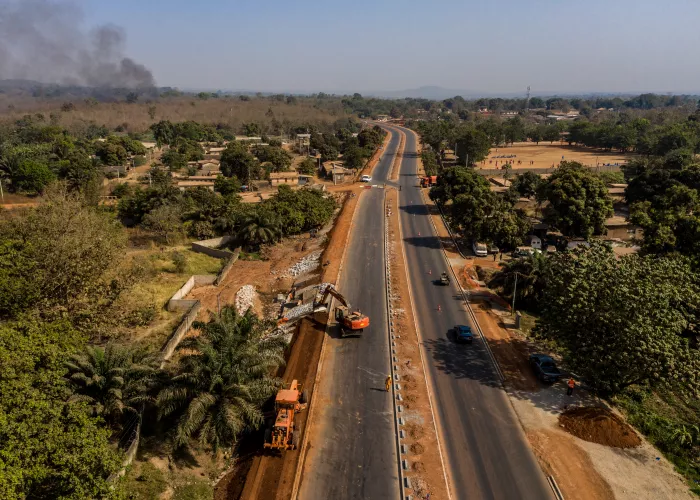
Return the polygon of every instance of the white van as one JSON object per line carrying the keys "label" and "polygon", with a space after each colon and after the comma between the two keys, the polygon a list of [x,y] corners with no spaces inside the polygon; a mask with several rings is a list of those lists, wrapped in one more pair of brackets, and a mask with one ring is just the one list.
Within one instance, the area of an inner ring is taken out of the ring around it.
{"label": "white van", "polygon": [[473,242],[472,248],[473,250],[474,255],[480,257],[486,257],[488,254],[488,248],[486,244],[484,243],[477,242]]}

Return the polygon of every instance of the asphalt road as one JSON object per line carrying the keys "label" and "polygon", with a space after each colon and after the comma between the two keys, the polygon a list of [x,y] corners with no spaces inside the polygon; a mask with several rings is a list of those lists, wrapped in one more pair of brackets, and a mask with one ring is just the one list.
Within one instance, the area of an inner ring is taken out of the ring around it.
{"label": "asphalt road", "polygon": [[454,499],[552,499],[552,492],[531,450],[516,416],[500,383],[482,340],[478,339],[471,345],[457,345],[449,331],[456,324],[472,324],[455,283],[443,288],[432,283],[443,272],[449,270],[438,239],[430,222],[427,207],[423,204],[417,181],[416,136],[405,128],[406,134],[405,151],[400,178],[401,190],[399,194],[400,215],[410,281],[428,374],[434,396],[433,401],[452,494]]}
{"label": "asphalt road", "polygon": [[[370,317],[370,326],[360,338],[340,338],[336,330],[327,341],[322,370],[325,377],[320,380],[314,402],[318,405],[314,426],[308,430],[309,449],[305,460],[299,494],[300,499],[336,499],[340,500],[361,499],[399,499],[400,495],[394,420],[391,396],[384,389],[385,380],[390,371],[384,269],[384,189],[376,187],[363,191],[361,202],[358,206],[339,286],[353,308],[358,308]],[[398,134],[394,134],[378,165],[374,168],[372,184],[382,184],[387,179],[399,142]]]}

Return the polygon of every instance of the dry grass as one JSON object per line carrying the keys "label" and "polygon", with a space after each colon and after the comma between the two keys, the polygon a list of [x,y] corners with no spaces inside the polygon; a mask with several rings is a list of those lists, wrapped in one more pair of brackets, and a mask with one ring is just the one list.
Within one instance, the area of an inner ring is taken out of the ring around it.
{"label": "dry grass", "polygon": [[[526,142],[522,143],[516,143],[512,146],[506,147],[492,148],[486,160],[477,164],[477,168],[490,169],[500,168],[504,162],[511,162],[514,171],[520,168],[550,168],[554,165],[558,165],[562,161],[577,161],[589,166],[593,166],[614,163],[624,164],[635,156],[631,154],[623,154],[576,146],[569,146],[558,143],[550,144],[545,142],[538,144]],[[495,158],[503,155],[516,155],[516,158]],[[534,162],[531,166],[530,161]]]}
{"label": "dry grass", "polygon": [[[24,98],[20,100],[0,95],[0,121],[14,121],[28,114],[42,113],[48,121],[51,114],[58,118],[58,123],[72,131],[78,132],[92,122],[98,125],[104,125],[113,131],[117,126],[126,125],[126,131],[135,132],[143,132],[153,123],[163,120],[177,122],[191,120],[203,123],[223,123],[239,130],[243,123],[256,122],[268,127],[275,121],[282,123],[292,122],[296,124],[307,123],[330,123],[345,115],[339,101],[321,101],[311,98],[298,98],[296,104],[290,104],[263,97],[242,101],[236,97],[228,97],[204,100],[191,96],[164,98],[151,102],[139,102],[131,104],[124,102],[105,102],[91,105],[82,100],[72,100],[75,110],[67,112],[60,111],[64,100]],[[149,114],[149,109],[155,108],[154,119]]]}

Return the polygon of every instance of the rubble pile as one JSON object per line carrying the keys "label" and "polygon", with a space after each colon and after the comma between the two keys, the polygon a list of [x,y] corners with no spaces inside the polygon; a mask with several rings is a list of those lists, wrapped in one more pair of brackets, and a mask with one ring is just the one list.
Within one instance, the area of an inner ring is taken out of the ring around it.
{"label": "rubble pile", "polygon": [[236,294],[235,299],[235,303],[236,311],[241,315],[245,314],[253,305],[256,297],[257,293],[254,286],[250,285],[245,285],[240,288]]}
{"label": "rubble pile", "polygon": [[313,302],[308,302],[310,303],[300,305],[293,308],[289,310],[284,314],[284,318],[288,319],[290,321],[311,313],[313,312]]}
{"label": "rubble pile", "polygon": [[279,273],[280,277],[286,278],[290,277],[294,278],[312,271],[319,267],[320,263],[321,251],[317,251],[312,253],[305,257],[288,269]]}

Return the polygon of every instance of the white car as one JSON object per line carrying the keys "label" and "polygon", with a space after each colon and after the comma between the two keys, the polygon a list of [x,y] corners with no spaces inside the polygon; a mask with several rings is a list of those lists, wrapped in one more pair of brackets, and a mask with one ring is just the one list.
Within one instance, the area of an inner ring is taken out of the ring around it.
{"label": "white car", "polygon": [[360,182],[370,182],[372,178],[368,175],[363,175],[360,180],[362,181]]}
{"label": "white car", "polygon": [[472,248],[474,255],[475,255],[479,257],[486,257],[488,254],[488,249],[486,244],[479,242],[473,242]]}

